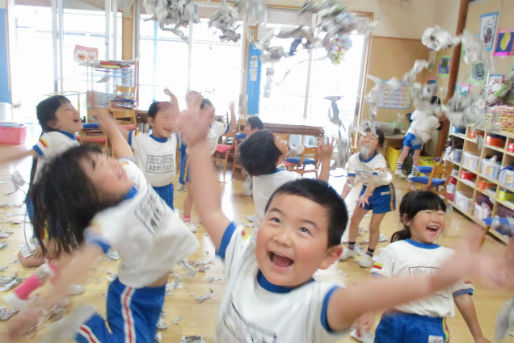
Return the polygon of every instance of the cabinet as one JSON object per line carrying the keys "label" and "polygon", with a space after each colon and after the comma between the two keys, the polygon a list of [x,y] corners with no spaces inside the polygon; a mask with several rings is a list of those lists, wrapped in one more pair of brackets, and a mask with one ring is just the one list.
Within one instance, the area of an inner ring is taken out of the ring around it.
{"label": "cabinet", "polygon": [[[514,132],[496,130],[473,128],[468,126],[464,131],[459,132],[452,127],[450,135],[450,140],[454,147],[447,150],[447,158],[453,165],[452,177],[448,185],[449,200],[453,207],[470,219],[476,222],[486,229],[489,227],[481,220],[486,217],[514,217]],[[508,238],[492,229],[487,231],[502,241],[506,242]],[[481,136],[484,144],[479,144]]]}

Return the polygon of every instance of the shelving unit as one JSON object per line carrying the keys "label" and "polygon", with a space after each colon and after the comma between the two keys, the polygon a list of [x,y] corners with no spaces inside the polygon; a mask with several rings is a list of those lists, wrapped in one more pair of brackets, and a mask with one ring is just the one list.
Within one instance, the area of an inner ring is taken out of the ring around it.
{"label": "shelving unit", "polygon": [[138,101],[138,60],[128,60],[126,61],[97,61],[83,64],[86,68],[87,91],[96,91],[97,95],[97,102],[99,106],[108,107],[110,102],[115,96],[116,86],[134,87],[136,91],[135,100],[136,104]]}
{"label": "shelving unit", "polygon": [[[454,165],[452,176],[456,181],[454,197],[450,197],[450,202],[454,208],[473,221],[488,229],[482,218],[487,216],[514,217],[514,201],[507,200],[512,193],[514,198],[514,183],[510,177],[505,180],[500,181],[500,173],[505,168],[514,166],[514,132],[474,128],[467,126],[465,133],[450,133],[450,138],[462,144],[462,153],[459,160],[457,154],[450,154],[448,161]],[[506,243],[508,238],[492,229],[487,232]],[[487,144],[487,136],[496,137],[496,145]],[[479,147],[478,140],[479,135],[484,137],[483,146]],[[484,203],[491,209],[489,214],[484,207],[479,205]],[[496,161],[490,159],[495,156]]]}

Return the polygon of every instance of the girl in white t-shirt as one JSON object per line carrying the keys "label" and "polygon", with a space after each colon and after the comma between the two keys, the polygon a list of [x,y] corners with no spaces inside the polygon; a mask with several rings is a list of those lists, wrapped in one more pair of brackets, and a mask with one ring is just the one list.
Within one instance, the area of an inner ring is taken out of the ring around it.
{"label": "girl in white t-shirt", "polygon": [[[153,342],[159,317],[164,303],[166,282],[169,274],[175,263],[193,253],[198,245],[196,238],[179,218],[149,184],[143,173],[132,160],[133,152],[109,114],[104,111],[97,110],[98,122],[111,143],[113,157],[102,154],[97,147],[81,146],[69,150],[48,164],[30,195],[34,205],[34,226],[37,233],[45,226],[48,235],[55,243],[57,252],[68,251],[73,244],[80,246],[72,262],[66,266],[57,280],[51,293],[42,295],[33,303],[24,308],[10,324],[9,333],[11,338],[16,339],[32,328],[63,295],[69,284],[75,280],[85,279],[87,273],[111,247],[117,251],[120,257],[118,276],[109,286],[107,293],[107,317],[105,321],[90,305],[80,306],[47,334],[46,342],[58,342],[75,338],[79,342],[113,342],[130,341]],[[37,237],[44,250],[48,249],[46,241],[39,233]],[[178,113],[178,106],[175,102],[172,110]],[[89,100],[94,103],[94,95],[88,95]]]}
{"label": "girl in white t-shirt", "polygon": [[[405,228],[394,233],[391,240],[393,242],[382,250],[371,271],[372,276],[389,278],[431,275],[437,271],[443,263],[454,254],[453,250],[439,245],[434,242],[444,233],[446,204],[437,194],[427,191],[416,191],[408,193],[403,197],[399,207],[400,218]],[[454,316],[455,310],[455,304],[461,313],[476,343],[486,343],[490,341],[483,337],[471,297],[473,290],[471,283],[461,281],[451,287],[438,291],[427,297],[397,306],[384,313],[375,333],[375,343],[412,342],[447,342],[449,338],[449,333],[446,326],[445,318]],[[368,314],[359,320],[359,324],[368,328],[373,321],[372,315]]]}

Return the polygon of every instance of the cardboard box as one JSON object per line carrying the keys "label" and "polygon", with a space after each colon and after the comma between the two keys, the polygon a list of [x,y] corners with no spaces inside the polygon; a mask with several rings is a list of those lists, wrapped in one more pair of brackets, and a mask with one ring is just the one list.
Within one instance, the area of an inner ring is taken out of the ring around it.
{"label": "cardboard box", "polygon": [[24,144],[27,132],[27,128],[25,125],[16,123],[6,122],[0,122],[0,144],[8,144],[15,145]]}

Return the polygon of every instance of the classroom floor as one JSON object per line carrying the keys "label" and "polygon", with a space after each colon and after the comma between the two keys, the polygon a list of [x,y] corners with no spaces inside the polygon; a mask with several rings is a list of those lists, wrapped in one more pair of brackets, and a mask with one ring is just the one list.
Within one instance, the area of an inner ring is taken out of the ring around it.
{"label": "classroom floor", "polygon": [[[201,225],[195,235],[200,242],[199,250],[189,258],[190,261],[205,262],[192,268],[207,270],[197,271],[193,277],[184,267],[176,266],[168,284],[178,286],[168,292],[164,308],[167,329],[161,330],[162,343],[180,342],[181,336],[201,335],[207,343],[214,343],[216,314],[224,287],[223,276],[223,265],[214,256],[214,248]],[[0,232],[9,232],[9,237],[0,241],[6,241],[9,245],[0,251],[0,267],[7,267],[0,276],[12,276],[15,272],[20,277],[27,277],[35,270],[25,269],[16,261],[16,254],[25,240],[23,230],[24,208],[23,204],[24,194],[20,191],[13,192],[14,188],[9,179],[11,173],[18,168],[27,181],[32,159],[28,158],[10,166],[0,166]],[[115,274],[118,262],[105,258],[91,271],[85,284],[86,292],[81,295],[71,297],[70,309],[80,303],[94,304],[101,314],[105,315],[105,297],[111,271]],[[221,172],[219,178],[223,193],[222,205],[226,214],[240,224],[250,224],[245,217],[253,214],[253,197],[243,194],[242,181],[235,179],[227,172],[224,183]],[[484,289],[479,285],[475,285],[475,293],[473,297],[480,323],[485,336],[493,342],[494,329],[496,316],[501,307],[513,295],[508,292]],[[330,269],[317,274],[316,278],[351,284],[369,276],[369,269],[362,269],[352,260],[334,264]],[[456,245],[462,237],[466,235],[474,225],[455,210],[447,213],[445,234],[438,243],[451,247]],[[463,320],[457,310],[457,316],[448,320],[452,343],[467,343],[473,340]],[[397,211],[386,215],[380,230],[389,239],[392,233],[400,228]],[[407,187],[407,182],[395,178],[394,182],[397,193],[397,206]],[[499,252],[503,245],[488,236],[484,244],[484,249]],[[44,332],[47,324],[43,324],[38,332],[27,337],[23,342],[37,342]],[[175,207],[181,211],[185,195],[185,191],[176,191]],[[339,192],[342,188],[342,178],[331,177],[330,182]],[[0,341],[5,342],[5,332],[8,322],[0,322]],[[198,297],[212,293],[212,297],[200,303],[194,300]],[[360,226],[366,229],[370,217],[365,217]],[[367,239],[367,231],[358,237],[358,242]],[[355,342],[351,337],[345,337],[340,343]],[[351,204],[356,197],[350,194],[346,202]],[[2,298],[8,292],[0,292],[0,305],[4,305]],[[514,343],[514,337],[508,337],[505,342]],[[41,291],[48,291],[50,286],[44,286]],[[0,145],[0,155],[6,147]],[[379,249],[388,243],[380,243]],[[194,220],[198,221],[195,213]]]}

